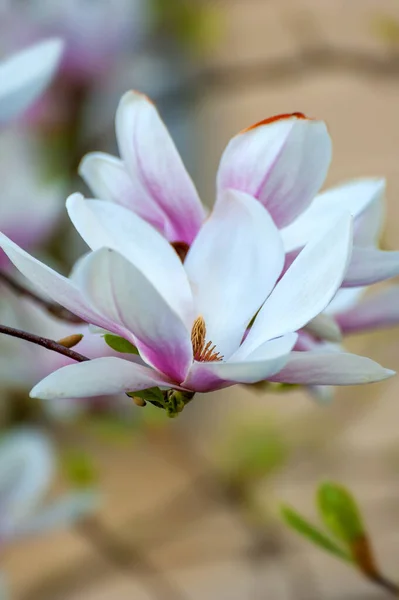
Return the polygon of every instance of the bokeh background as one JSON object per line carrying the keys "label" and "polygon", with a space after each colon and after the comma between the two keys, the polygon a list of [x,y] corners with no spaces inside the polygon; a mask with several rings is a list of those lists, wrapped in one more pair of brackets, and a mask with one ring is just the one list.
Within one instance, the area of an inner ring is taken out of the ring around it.
{"label": "bokeh background", "polygon": [[[1,566],[8,579],[13,598],[20,600],[150,600],[248,600],[256,599],[291,600],[377,599],[384,598],[354,571],[296,537],[281,524],[278,507],[283,500],[313,518],[315,485],[322,479],[335,479],[349,486],[360,501],[380,561],[393,578],[399,574],[399,384],[396,378],[381,384],[340,390],[331,404],[321,406],[300,389],[280,394],[238,387],[197,398],[175,422],[150,407],[137,408],[115,399],[78,406],[41,406],[28,399],[29,387],[54,366],[47,352],[15,342],[0,340],[1,431],[30,423],[54,439],[60,469],[49,495],[70,487],[97,486],[104,498],[99,511],[70,530],[6,546],[0,556]],[[384,176],[388,179],[387,218],[382,242],[385,248],[399,249],[399,4],[397,0],[141,0],[25,1],[0,2],[0,52],[4,55],[46,35],[61,34],[67,39],[67,53],[59,75],[50,91],[24,117],[0,133],[0,229],[66,272],[84,249],[65,219],[63,207],[66,194],[86,188],[76,175],[80,158],[90,150],[115,151],[113,120],[119,96],[130,87],[140,89],[156,100],[206,204],[213,203],[215,174],[223,147],[237,131],[272,114],[299,111],[326,120],[333,139],[334,155],[327,185],[361,176]],[[0,285],[2,321],[59,339],[66,325],[41,313]],[[399,369],[399,329],[348,339],[348,347],[393,369]]]}

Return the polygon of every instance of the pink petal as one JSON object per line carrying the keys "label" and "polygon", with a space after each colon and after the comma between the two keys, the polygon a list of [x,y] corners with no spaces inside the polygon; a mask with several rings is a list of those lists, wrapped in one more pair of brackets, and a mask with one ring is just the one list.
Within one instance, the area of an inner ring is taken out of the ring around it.
{"label": "pink petal", "polygon": [[103,200],[114,202],[132,211],[152,225],[168,239],[173,234],[168,229],[168,224],[166,216],[138,178],[132,178],[127,171],[123,162],[118,158],[99,152],[95,152],[85,155],[79,166],[79,173],[90,188],[96,198]]}
{"label": "pink petal", "polygon": [[195,362],[189,372],[187,379],[182,385],[186,388],[199,392],[206,392],[223,388],[238,383],[255,383],[267,379],[285,366],[297,338],[297,334],[290,334],[266,343],[244,361],[206,362]]}
{"label": "pink petal", "polygon": [[160,207],[169,223],[172,237],[170,241],[182,241],[190,244],[199,230],[205,214],[196,190],[169,135],[154,106],[144,95],[132,91],[123,95],[118,108],[116,118],[116,130],[120,152],[125,165],[133,180],[138,179],[147,192]]}
{"label": "pink petal", "polygon": [[376,293],[362,300],[355,306],[349,310],[335,315],[336,320],[345,334],[353,333],[357,333],[394,326],[399,324],[399,286],[394,286]]}
{"label": "pink petal", "polygon": [[112,357],[104,357],[77,364],[69,365],[54,372],[45,378],[34,387],[30,393],[30,397],[43,399],[70,398],[81,398],[115,394],[124,392],[141,390],[156,386],[170,386],[170,382],[157,371],[120,358]]}
{"label": "pink petal", "polygon": [[222,157],[217,178],[218,192],[231,188],[245,192],[257,198],[268,210],[279,227],[288,226],[310,203],[324,182],[331,159],[331,141],[324,122],[309,119],[298,113],[290,115],[281,115],[261,122],[240,133],[230,141]]}
{"label": "pink petal", "polygon": [[125,336],[137,346],[141,355],[147,362],[178,383],[184,380],[192,360],[191,328],[187,329],[180,317],[173,311],[161,295],[143,273],[115,251],[103,248],[92,253],[81,264],[77,276],[81,283],[82,290],[101,315],[113,324],[111,331],[123,327],[125,331]]}
{"label": "pink petal", "polygon": [[395,372],[384,368],[377,363],[366,357],[340,352],[292,352],[287,365],[276,375],[270,377],[270,381],[295,384],[312,385],[350,385],[371,383],[383,380],[393,376]]}
{"label": "pink petal", "polygon": [[115,250],[124,256],[141,271],[145,274],[148,279],[164,297],[169,304],[184,320],[187,325],[191,327],[194,318],[192,300],[192,294],[185,270],[174,249],[155,229],[132,212],[121,206],[108,202],[96,200],[85,200],[81,194],[74,194],[67,199],[67,209],[70,217],[77,230],[92,250],[105,247]]}

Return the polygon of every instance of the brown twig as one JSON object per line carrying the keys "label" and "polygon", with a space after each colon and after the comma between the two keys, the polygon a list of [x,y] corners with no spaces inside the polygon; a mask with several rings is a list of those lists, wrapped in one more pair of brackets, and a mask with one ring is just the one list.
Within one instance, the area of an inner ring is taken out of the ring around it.
{"label": "brown twig", "polygon": [[371,582],[375,584],[392,596],[399,598],[399,585],[396,584],[382,575],[379,574],[369,578]]}
{"label": "brown twig", "polygon": [[50,339],[33,334],[28,332],[3,325],[0,325],[0,334],[4,334],[30,342],[63,355],[78,362],[82,362],[90,360],[89,358]]}
{"label": "brown twig", "polygon": [[17,281],[10,275],[0,271],[0,281],[7,285],[11,290],[19,295],[30,299],[43,308],[52,315],[62,320],[77,324],[83,323],[82,319],[72,313],[63,307],[59,305],[46,300],[36,294],[31,290],[27,288]]}

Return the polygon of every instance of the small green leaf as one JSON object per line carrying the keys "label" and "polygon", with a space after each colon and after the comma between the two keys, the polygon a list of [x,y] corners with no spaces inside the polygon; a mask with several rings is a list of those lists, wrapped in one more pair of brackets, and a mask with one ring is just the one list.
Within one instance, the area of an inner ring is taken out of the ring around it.
{"label": "small green leaf", "polygon": [[350,546],[356,541],[366,535],[360,511],[354,498],[350,492],[343,486],[332,482],[326,482],[319,486],[317,494],[317,502],[321,517],[326,527],[339,539],[345,542]]}
{"label": "small green leaf", "polygon": [[139,353],[136,347],[128,341],[121,337],[111,334],[105,334],[103,337],[108,346],[117,352],[122,353],[126,353],[134,354],[138,355]]}
{"label": "small green leaf", "polygon": [[283,505],[281,508],[281,514],[283,519],[286,524],[302,536],[306,538],[314,544],[322,548],[326,551],[345,561],[351,562],[352,560],[350,556],[323,532],[307,521],[298,513],[292,508]]}
{"label": "small green leaf", "polygon": [[136,397],[140,398],[146,402],[155,403],[162,406],[164,405],[164,397],[162,392],[159,387],[153,387],[142,390],[138,391],[128,392],[127,395],[133,398]]}

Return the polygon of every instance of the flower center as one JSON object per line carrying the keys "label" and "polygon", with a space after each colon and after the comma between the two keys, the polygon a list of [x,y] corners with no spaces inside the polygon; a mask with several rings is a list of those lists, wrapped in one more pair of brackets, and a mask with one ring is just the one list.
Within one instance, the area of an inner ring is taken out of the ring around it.
{"label": "flower center", "polygon": [[194,359],[199,362],[209,362],[222,361],[223,357],[219,352],[215,351],[216,346],[210,341],[206,342],[206,327],[205,322],[202,316],[199,316],[195,321],[192,329],[191,338],[193,349]]}

